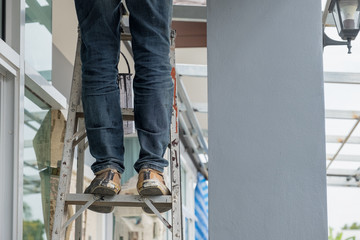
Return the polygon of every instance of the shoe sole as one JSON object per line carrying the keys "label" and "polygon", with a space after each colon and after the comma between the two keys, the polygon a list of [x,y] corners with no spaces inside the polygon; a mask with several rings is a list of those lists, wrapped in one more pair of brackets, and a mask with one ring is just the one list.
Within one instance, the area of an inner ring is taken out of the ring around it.
{"label": "shoe sole", "polygon": [[98,186],[92,191],[92,195],[93,194],[104,196],[113,196],[119,193],[119,191],[114,190],[104,186]]}
{"label": "shoe sole", "polygon": [[[138,190],[139,194],[140,195],[144,197],[149,196],[159,196],[168,195],[171,193],[167,194],[164,194],[159,185],[156,181],[146,181],[143,183],[143,187]],[[172,208],[170,207],[162,207],[156,209],[161,213],[169,211]],[[143,211],[146,213],[150,214],[154,214],[152,210],[148,207],[142,207]]]}
{"label": "shoe sole", "polygon": [[[102,186],[99,186],[95,188],[91,193],[92,194],[103,196],[114,196],[118,194],[120,192],[117,192],[106,187]],[[98,206],[92,205],[87,209],[100,213],[111,213],[114,209],[114,207],[112,206]]]}

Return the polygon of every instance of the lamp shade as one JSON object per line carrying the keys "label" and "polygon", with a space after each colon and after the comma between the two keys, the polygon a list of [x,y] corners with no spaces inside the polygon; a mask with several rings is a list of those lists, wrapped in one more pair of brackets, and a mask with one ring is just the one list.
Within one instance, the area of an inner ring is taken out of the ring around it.
{"label": "lamp shade", "polygon": [[331,12],[334,18],[335,23],[338,31],[339,36],[344,40],[354,40],[359,32],[359,21],[360,13],[359,4],[360,0],[332,0],[329,8],[329,12]]}

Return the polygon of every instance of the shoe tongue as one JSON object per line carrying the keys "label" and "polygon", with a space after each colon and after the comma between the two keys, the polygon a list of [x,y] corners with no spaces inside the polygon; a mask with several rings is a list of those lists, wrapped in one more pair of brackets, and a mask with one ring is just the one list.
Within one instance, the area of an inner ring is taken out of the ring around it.
{"label": "shoe tongue", "polygon": [[157,174],[162,176],[163,174],[163,173],[157,170],[151,169],[148,170],[151,171]]}
{"label": "shoe tongue", "polygon": [[95,173],[95,175],[99,175],[103,173],[108,171],[117,172],[115,169],[107,168],[102,170],[101,170]]}

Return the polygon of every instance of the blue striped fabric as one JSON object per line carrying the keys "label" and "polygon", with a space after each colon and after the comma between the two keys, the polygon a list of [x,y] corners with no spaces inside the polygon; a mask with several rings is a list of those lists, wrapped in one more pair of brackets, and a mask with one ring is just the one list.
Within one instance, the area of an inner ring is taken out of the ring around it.
{"label": "blue striped fabric", "polygon": [[195,227],[195,240],[208,240],[208,186],[206,181],[204,177],[199,173],[198,172],[197,181],[198,181],[195,190],[195,215],[197,219],[196,218]]}

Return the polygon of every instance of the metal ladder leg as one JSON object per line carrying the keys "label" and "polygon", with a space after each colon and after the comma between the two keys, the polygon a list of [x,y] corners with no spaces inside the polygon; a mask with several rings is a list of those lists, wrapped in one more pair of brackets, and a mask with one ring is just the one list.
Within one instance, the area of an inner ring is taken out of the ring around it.
{"label": "metal ladder leg", "polygon": [[81,67],[80,54],[81,40],[79,34],[76,54],[74,71],[73,75],[71,91],[66,128],[64,148],[63,153],[63,157],[61,165],[59,184],[57,197],[56,208],[54,219],[54,223],[52,235],[52,240],[57,240],[64,239],[65,233],[65,229],[61,229],[63,223],[66,218],[66,214],[67,210],[65,204],[65,197],[69,192],[73,161],[74,154],[73,149],[73,137],[77,130],[77,113],[78,107],[80,103],[81,87]]}
{"label": "metal ladder leg", "polygon": [[173,109],[171,123],[171,149],[170,159],[171,171],[171,181],[172,203],[172,240],[183,240],[182,223],[182,207],[181,184],[181,167],[180,162],[179,131],[178,118],[177,93],[177,83],[175,65],[175,41],[176,33],[173,29],[171,32],[171,42],[170,61],[172,66],[172,70],[171,74],[174,84],[174,92]]}
{"label": "metal ladder leg", "polygon": [[[84,172],[84,158],[86,146],[85,145],[85,139],[84,139],[78,144],[77,159],[77,165],[76,186],[76,193],[83,193]],[[76,220],[75,223],[75,240],[79,240],[83,238],[82,223],[83,219],[81,214]],[[84,119],[80,119],[79,124],[79,128],[80,130],[85,129]],[[76,212],[77,212],[81,209],[81,205],[76,205]]]}

